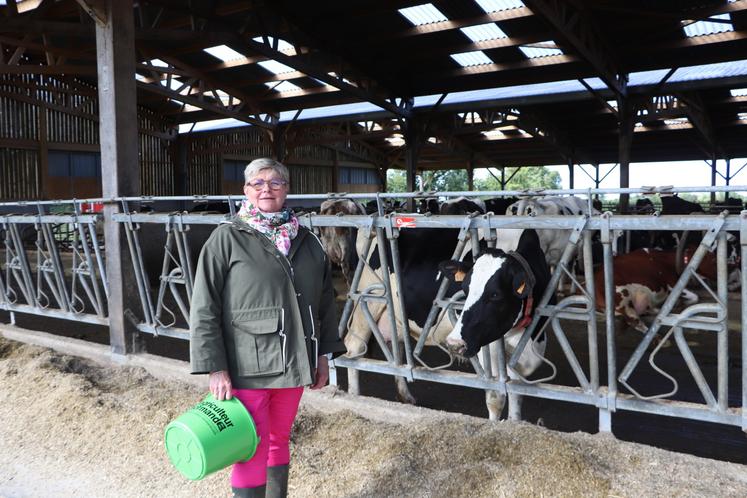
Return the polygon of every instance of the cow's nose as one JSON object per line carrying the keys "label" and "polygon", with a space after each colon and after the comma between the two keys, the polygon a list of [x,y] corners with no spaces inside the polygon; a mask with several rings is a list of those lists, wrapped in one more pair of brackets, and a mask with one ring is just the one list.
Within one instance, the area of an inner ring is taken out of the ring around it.
{"label": "cow's nose", "polygon": [[466,350],[466,344],[463,340],[450,337],[447,337],[446,344],[448,349],[451,353],[459,355],[463,355]]}

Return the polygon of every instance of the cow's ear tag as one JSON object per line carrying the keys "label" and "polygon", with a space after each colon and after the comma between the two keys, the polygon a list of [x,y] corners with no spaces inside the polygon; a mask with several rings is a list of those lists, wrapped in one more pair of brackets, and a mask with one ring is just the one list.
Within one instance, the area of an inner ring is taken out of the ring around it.
{"label": "cow's ear tag", "polygon": [[456,282],[460,282],[464,281],[466,274],[467,273],[461,270],[457,270],[454,274],[454,281]]}
{"label": "cow's ear tag", "polygon": [[522,282],[518,288],[517,287],[516,292],[518,295],[522,295],[524,291],[525,287],[525,282]]}

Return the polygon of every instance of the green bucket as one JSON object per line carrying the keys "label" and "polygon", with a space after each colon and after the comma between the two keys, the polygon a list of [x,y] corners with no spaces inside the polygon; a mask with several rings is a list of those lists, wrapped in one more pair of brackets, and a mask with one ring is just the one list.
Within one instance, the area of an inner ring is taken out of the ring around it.
{"label": "green bucket", "polygon": [[199,480],[207,475],[237,462],[249,460],[254,454],[259,443],[259,439],[253,419],[240,401],[235,397],[229,400],[217,401],[210,395],[167,425],[164,435],[166,451],[174,467],[188,479]]}

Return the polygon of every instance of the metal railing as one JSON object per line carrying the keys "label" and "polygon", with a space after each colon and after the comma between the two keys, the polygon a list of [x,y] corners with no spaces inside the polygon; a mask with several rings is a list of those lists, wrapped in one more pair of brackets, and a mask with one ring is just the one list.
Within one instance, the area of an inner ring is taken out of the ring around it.
{"label": "metal railing", "polygon": [[[421,380],[496,391],[515,401],[522,395],[564,401],[597,407],[600,430],[611,431],[611,414],[620,409],[714,422],[747,428],[747,344],[747,297],[741,292],[741,345],[742,406],[729,406],[729,367],[727,268],[727,232],[739,232],[742,290],[747,286],[747,210],[738,215],[660,216],[656,215],[546,216],[443,216],[407,215],[409,228],[400,228],[401,214],[383,214],[383,201],[392,198],[577,194],[590,197],[596,194],[633,193],[651,194],[670,189],[630,189],[566,190],[519,192],[476,192],[374,194],[379,203],[379,213],[368,216],[324,216],[311,213],[299,216],[301,224],[313,230],[325,227],[350,227],[368,233],[339,325],[341,335],[346,334],[348,322],[356,307],[360,308],[387,360],[341,357],[334,360],[333,366],[398,376],[410,381]],[[106,221],[121,224],[125,231],[140,302],[139,316],[133,317],[140,332],[188,340],[189,307],[193,288],[195,258],[212,228],[226,218],[221,214],[137,212],[132,207],[164,201],[173,202],[238,201],[239,197],[203,196],[199,197],[140,197],[92,200],[107,203],[116,202],[123,211],[104,221],[101,214],[82,214],[80,204],[87,201],[70,201],[74,213],[51,215],[46,210],[53,202],[1,203],[0,208],[36,208],[36,213],[0,215],[4,255],[0,275],[0,309],[107,325],[108,284],[97,226]],[[501,354],[482,353],[487,368],[472,360],[476,374],[451,369],[451,361],[435,366],[427,365],[422,354],[432,328],[440,317],[458,312],[462,301],[447,297],[443,281],[417,342],[410,338],[401,282],[400,254],[397,241],[400,231],[422,228],[458,229],[457,256],[468,244],[477,254],[481,237],[493,246],[502,228],[525,228],[570,231],[570,240],[553,274],[549,288],[536,307],[532,321],[509,359],[504,357],[502,342],[495,344]],[[705,233],[665,302],[621,370],[616,367],[618,352],[614,315],[613,239],[619,230],[700,231]],[[507,368],[514,367],[542,317],[548,317],[547,323],[577,383],[574,387],[555,383],[557,369],[543,378],[508,379]],[[679,386],[673,376],[658,365],[664,341],[672,338],[704,402],[676,400]],[[604,335],[607,363],[600,363],[591,244],[593,233],[598,233],[602,245],[605,294]],[[716,376],[707,376],[686,341],[685,330],[709,331],[716,335]],[[656,394],[642,394],[630,379],[646,360],[655,371],[672,381],[672,390]],[[381,278],[379,284],[359,289],[368,253],[375,242],[383,268],[393,267],[397,288],[392,290],[389,278]],[[587,323],[588,361],[582,365],[564,329],[571,321]],[[691,280],[699,283],[710,301],[686,307],[675,314],[675,303]],[[387,343],[368,309],[370,304],[383,302],[395,341]],[[696,272],[707,252],[716,250],[717,280],[715,291]],[[563,275],[574,281],[579,293],[549,304]],[[289,195],[289,199],[372,198],[372,194]],[[583,280],[570,271],[575,246],[583,246]],[[746,191],[747,186],[677,189],[681,192]],[[72,238],[63,249],[53,231],[63,223]],[[513,419],[521,416],[517,409],[509,410]]]}

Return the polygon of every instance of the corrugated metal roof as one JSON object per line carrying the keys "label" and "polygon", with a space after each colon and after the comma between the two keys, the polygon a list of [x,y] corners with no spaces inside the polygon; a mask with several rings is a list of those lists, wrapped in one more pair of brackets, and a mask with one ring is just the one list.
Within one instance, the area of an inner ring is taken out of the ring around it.
{"label": "corrugated metal roof", "polygon": [[474,42],[476,42],[506,38],[507,36],[496,23],[489,23],[461,28],[461,31]]}
{"label": "corrugated metal roof", "polygon": [[470,52],[466,52],[455,54],[449,54],[453,59],[462,66],[465,67],[488,64],[492,64],[493,62],[484,52],[480,51],[474,51]]}
{"label": "corrugated metal roof", "polygon": [[[563,81],[450,93],[443,101],[441,105],[508,99],[545,95],[556,95],[568,93],[585,92],[585,87],[576,79]],[[747,75],[747,60],[743,61],[719,63],[679,68],[667,81],[670,83],[730,77]],[[382,108],[366,102],[354,103],[305,109],[297,119],[302,120],[378,112],[383,112]],[[651,85],[659,83],[670,69],[630,73],[628,87]],[[194,131],[224,128],[249,125],[243,122],[231,119],[222,119],[198,123],[195,127]],[[414,97],[414,108],[431,107],[441,98],[440,94]],[[607,86],[598,78],[588,78],[584,80],[594,90],[603,90]],[[285,111],[280,113],[280,122],[286,122],[292,120],[297,111]],[[192,125],[184,125],[179,128],[187,130]]]}
{"label": "corrugated metal roof", "polygon": [[513,9],[516,8],[524,7],[523,1],[518,0],[475,0],[485,12],[488,13]]}
{"label": "corrugated metal roof", "polygon": [[[561,55],[564,53],[559,48],[553,47],[556,44],[550,40],[531,45],[520,46],[518,47],[524,54],[527,58],[535,58]],[[543,45],[550,45],[548,46],[541,46]]]}
{"label": "corrugated metal roof", "polygon": [[684,26],[684,31],[687,37],[691,37],[702,36],[726,32],[733,31],[733,26],[731,22],[730,14],[726,13],[725,14],[715,15],[708,19],[719,19],[728,22],[698,21],[688,25]]}
{"label": "corrugated metal roof", "polygon": [[294,84],[288,81],[282,81],[280,82],[266,82],[265,85],[269,88],[275,91],[280,92],[285,92],[298,91],[302,89]]}
{"label": "corrugated metal roof", "polygon": [[274,74],[288,73],[296,70],[286,65],[272,59],[269,60],[256,62],[261,66]]}
{"label": "corrugated metal roof", "polygon": [[421,5],[400,9],[397,11],[414,25],[418,26],[447,20],[449,19],[431,3],[427,3]]}

